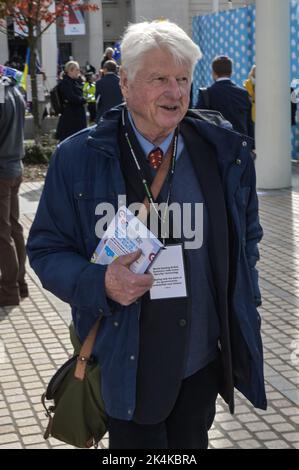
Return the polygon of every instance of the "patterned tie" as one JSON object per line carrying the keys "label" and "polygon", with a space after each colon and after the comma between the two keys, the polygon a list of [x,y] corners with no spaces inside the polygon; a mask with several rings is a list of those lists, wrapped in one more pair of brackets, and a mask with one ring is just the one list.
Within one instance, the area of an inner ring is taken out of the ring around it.
{"label": "patterned tie", "polygon": [[162,162],[163,155],[163,151],[158,147],[150,152],[148,156],[148,160],[151,167],[156,170],[158,169]]}

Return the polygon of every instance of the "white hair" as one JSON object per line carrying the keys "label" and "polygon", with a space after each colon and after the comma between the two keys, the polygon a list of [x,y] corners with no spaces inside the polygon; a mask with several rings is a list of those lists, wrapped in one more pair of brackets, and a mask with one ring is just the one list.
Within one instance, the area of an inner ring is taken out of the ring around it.
{"label": "white hair", "polygon": [[111,47],[107,47],[105,50],[104,54],[102,55],[105,56],[106,56],[108,52],[109,52],[113,53],[114,51],[115,50]]}
{"label": "white hair", "polygon": [[142,58],[145,53],[154,49],[163,49],[169,52],[177,63],[190,65],[191,74],[193,74],[194,68],[198,60],[202,58],[202,54],[200,49],[185,32],[177,24],[164,20],[163,21],[143,22],[129,25],[124,34],[121,46],[121,60],[123,69],[127,72],[129,80],[134,78],[138,70],[142,65]]}
{"label": "white hair", "polygon": [[64,70],[66,74],[67,73],[72,70],[75,69],[80,69],[79,63],[76,61],[70,60],[72,61],[68,61],[64,66]]}

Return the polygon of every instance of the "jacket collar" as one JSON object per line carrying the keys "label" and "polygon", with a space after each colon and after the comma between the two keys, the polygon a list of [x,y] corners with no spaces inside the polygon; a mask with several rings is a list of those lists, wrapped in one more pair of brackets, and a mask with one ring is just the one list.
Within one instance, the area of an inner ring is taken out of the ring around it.
{"label": "jacket collar", "polygon": [[229,78],[224,78],[226,79],[222,79],[215,81],[213,85],[215,86],[215,85],[219,86],[217,85],[231,85],[229,86],[234,85],[235,87],[235,83]]}
{"label": "jacket collar", "polygon": [[[235,132],[198,119],[186,116],[183,121],[189,124],[196,130],[198,135],[200,136],[214,147],[216,151],[216,156],[220,165],[221,169],[237,161],[239,162],[240,167],[244,166],[245,161],[248,157],[248,150],[252,150],[254,141],[250,137],[241,135]],[[114,137],[118,134],[121,124],[121,120],[122,110],[125,104],[121,104],[105,113],[104,117],[99,121],[98,125],[92,128],[87,138],[87,145],[102,151],[107,158],[119,159],[120,155],[118,139]]]}
{"label": "jacket collar", "polygon": [[120,158],[120,153],[118,144],[118,140],[117,136],[119,135],[121,122],[121,112],[124,105],[120,105],[114,108],[113,108],[106,112],[97,125],[92,128],[87,138],[87,145],[99,150],[103,151],[107,158],[118,159]]}

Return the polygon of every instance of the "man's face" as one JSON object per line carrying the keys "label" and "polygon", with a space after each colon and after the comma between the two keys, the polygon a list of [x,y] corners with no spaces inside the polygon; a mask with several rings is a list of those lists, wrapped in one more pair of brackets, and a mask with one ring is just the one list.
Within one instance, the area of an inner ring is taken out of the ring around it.
{"label": "man's face", "polygon": [[121,86],[122,92],[137,128],[147,139],[158,145],[175,129],[178,123],[182,120],[188,109],[191,83],[191,72],[190,67],[185,64],[181,65],[176,64],[171,54],[164,50],[158,49],[155,49],[145,54],[140,67],[133,80],[129,81],[126,71],[121,70]]}

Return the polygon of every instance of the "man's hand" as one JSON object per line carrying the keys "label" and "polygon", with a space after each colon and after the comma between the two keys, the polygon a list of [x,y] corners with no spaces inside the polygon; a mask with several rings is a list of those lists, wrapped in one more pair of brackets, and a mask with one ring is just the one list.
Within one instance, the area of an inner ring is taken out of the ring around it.
{"label": "man's hand", "polygon": [[141,256],[141,250],[137,251],[127,255],[123,255],[118,258],[109,265],[106,271],[105,278],[105,285],[106,295],[111,299],[125,306],[132,304],[134,302],[146,292],[150,289],[154,281],[152,274],[136,274],[129,270],[129,266]]}

